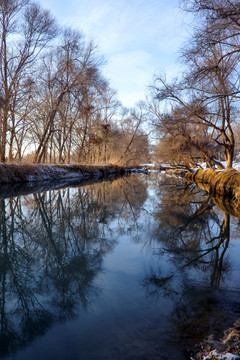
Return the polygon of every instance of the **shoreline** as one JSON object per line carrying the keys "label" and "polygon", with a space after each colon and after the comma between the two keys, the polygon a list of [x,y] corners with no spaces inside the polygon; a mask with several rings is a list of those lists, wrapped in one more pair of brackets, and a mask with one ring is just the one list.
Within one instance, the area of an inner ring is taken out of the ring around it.
{"label": "shoreline", "polygon": [[101,179],[110,177],[114,175],[124,175],[139,172],[146,172],[146,170],[140,167],[129,167],[110,165],[52,165],[18,164],[0,164],[0,184],[9,184],[24,183],[46,181],[73,180]]}
{"label": "shoreline", "polygon": [[206,339],[204,339],[201,343],[196,346],[194,353],[190,358],[192,360],[235,360],[240,359],[240,319],[237,319],[232,327],[225,329],[223,336],[219,339],[214,339],[211,335]]}

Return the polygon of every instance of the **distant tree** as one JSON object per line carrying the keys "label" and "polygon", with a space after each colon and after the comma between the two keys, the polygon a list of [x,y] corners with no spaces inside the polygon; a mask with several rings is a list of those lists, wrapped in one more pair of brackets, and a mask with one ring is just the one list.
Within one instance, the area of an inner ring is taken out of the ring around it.
{"label": "distant tree", "polygon": [[204,124],[195,124],[193,116],[184,109],[176,107],[172,114],[162,115],[161,122],[154,123],[159,133],[160,139],[157,144],[155,152],[156,154],[156,160],[159,162],[169,163],[174,166],[179,166],[194,167],[200,163],[198,162],[206,162],[209,167],[215,165],[222,169],[221,163],[217,159],[217,157],[221,156],[221,148],[212,139],[208,131],[208,127]]}
{"label": "distant tree", "polygon": [[130,111],[130,112],[121,123],[121,130],[125,138],[125,140],[122,144],[121,154],[119,158],[118,162],[125,164],[132,164],[140,162],[145,162],[149,160],[149,148],[148,135],[146,130],[144,126],[146,122],[147,114],[144,102],[139,102],[135,108]]}

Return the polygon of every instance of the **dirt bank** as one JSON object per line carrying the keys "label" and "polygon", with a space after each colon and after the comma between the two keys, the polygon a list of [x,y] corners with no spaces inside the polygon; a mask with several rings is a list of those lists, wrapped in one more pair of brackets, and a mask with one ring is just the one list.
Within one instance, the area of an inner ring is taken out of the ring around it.
{"label": "dirt bank", "polygon": [[73,165],[29,165],[7,164],[0,164],[0,184],[6,184],[22,182],[32,182],[50,180],[75,179],[87,179],[94,178],[98,179],[111,176],[112,175],[122,175],[133,172],[138,170],[131,168],[127,167],[115,166],[111,165],[99,166]]}

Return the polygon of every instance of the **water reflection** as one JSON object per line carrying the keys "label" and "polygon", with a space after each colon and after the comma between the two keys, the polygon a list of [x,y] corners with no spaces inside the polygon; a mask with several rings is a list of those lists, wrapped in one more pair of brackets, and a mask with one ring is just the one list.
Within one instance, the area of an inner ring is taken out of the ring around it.
{"label": "water reflection", "polygon": [[[234,238],[239,239],[238,227],[233,227],[231,214],[237,214],[232,201],[211,198],[204,190],[158,174],[147,177],[135,175],[100,183],[66,184],[43,184],[31,194],[32,188],[4,188],[0,194],[0,351],[0,357],[9,355],[18,358],[19,350],[28,347],[38,338],[44,338],[50,328],[77,318],[77,333],[83,337],[76,340],[81,344],[72,358],[97,359],[172,359],[188,359],[190,350],[205,337],[211,334],[217,336],[240,315],[240,286],[238,282],[240,271],[236,266],[231,248]],[[96,350],[84,334],[85,328],[81,320],[84,316],[87,331],[94,339]],[[21,197],[12,197],[16,194],[29,194]],[[49,185],[53,190],[42,192]],[[221,210],[214,205],[221,203]],[[240,254],[240,245],[235,248]],[[84,344],[83,355],[80,348]]]}
{"label": "water reflection", "polygon": [[[6,191],[0,202],[0,288],[0,356],[16,353],[20,349],[26,346],[37,337],[44,334],[54,323],[76,317],[76,308],[80,305],[85,310],[100,290],[93,281],[102,269],[103,257],[113,249],[117,241],[116,235],[110,225],[111,219],[129,218],[129,224],[136,223],[139,209],[146,198],[146,185],[136,177],[129,185],[128,178],[115,180],[112,184],[105,183],[65,189],[40,193],[36,188],[36,193],[24,197],[8,198]],[[21,193],[30,190],[21,188]]]}
{"label": "water reflection", "polygon": [[[240,304],[239,297],[240,293],[239,280],[240,271],[232,268],[231,257],[228,253],[231,235],[231,214],[240,218],[239,201],[235,199],[230,199],[226,196],[217,197],[202,191],[195,184],[187,185],[171,178],[168,188],[165,180],[161,179],[158,186],[159,205],[155,214],[156,223],[153,232],[153,236],[159,244],[152,249],[159,258],[159,265],[165,256],[173,265],[171,270],[166,273],[164,266],[160,265],[156,268],[151,270],[144,280],[143,285],[147,294],[156,298],[166,297],[174,301],[174,310],[172,314],[172,320],[177,329],[176,340],[178,344],[182,344],[185,349],[194,349],[194,346],[208,336],[221,337],[228,326],[232,326],[235,319],[240,316]],[[232,272],[235,272],[234,287],[230,287]],[[201,183],[201,189],[208,191]],[[229,290],[225,293],[225,288],[229,285]]]}
{"label": "water reflection", "polygon": [[182,269],[193,267],[198,269],[202,269],[207,275],[210,281],[210,285],[215,287],[219,286],[224,271],[228,270],[229,266],[224,256],[228,247],[230,239],[230,215],[226,212],[221,213],[214,208],[214,203],[219,203],[220,199],[213,198],[209,195],[205,194],[196,187],[182,184],[182,186],[172,187],[171,196],[169,200],[169,188],[163,187],[160,196],[160,201],[158,210],[155,214],[156,226],[154,230],[154,236],[160,243],[164,245],[161,249],[161,253],[169,253],[174,264]]}

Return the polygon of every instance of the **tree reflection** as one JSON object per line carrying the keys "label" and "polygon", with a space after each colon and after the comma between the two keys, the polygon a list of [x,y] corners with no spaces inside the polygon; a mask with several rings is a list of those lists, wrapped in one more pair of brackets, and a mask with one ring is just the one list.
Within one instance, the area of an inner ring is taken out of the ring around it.
{"label": "tree reflection", "polygon": [[[230,226],[231,214],[240,218],[239,205],[237,199],[230,199],[225,196],[216,198],[205,192],[202,184],[202,190],[194,185],[187,185],[183,182],[176,185],[172,179],[166,188],[166,178],[163,183],[158,183],[158,196],[160,200],[155,216],[156,225],[152,235],[159,245],[155,245],[154,252],[160,259],[158,267],[151,270],[144,280],[143,285],[148,296],[162,297],[162,296],[171,298],[175,304],[172,319],[178,330],[177,342],[186,348],[193,348],[195,344],[200,342],[206,335],[219,333],[234,322],[236,314],[227,310],[223,299],[225,295],[221,291],[221,287],[225,280],[225,275],[231,271],[231,267],[228,257],[226,256],[230,241]],[[164,271],[164,266],[160,263],[167,258],[172,264],[168,272]],[[225,299],[226,303],[231,302],[236,294],[231,292],[232,300]],[[198,279],[193,281],[192,276]],[[221,300],[217,298],[220,293]],[[237,300],[238,307],[239,309],[239,300]]]}
{"label": "tree reflection", "polygon": [[[14,353],[31,342],[35,338],[45,333],[55,322],[62,321],[75,317],[79,312],[79,306],[83,309],[87,309],[99,291],[95,283],[96,276],[102,271],[103,257],[117,245],[118,232],[113,220],[118,220],[122,217],[128,216],[130,222],[136,222],[136,215],[146,198],[146,185],[142,179],[133,176],[126,179],[119,179],[112,182],[98,184],[33,194],[25,197],[9,198],[0,199],[0,288],[0,356]],[[141,197],[133,196],[136,191],[141,191]],[[133,233],[138,230],[134,227]]]}
{"label": "tree reflection", "polygon": [[177,267],[182,270],[193,267],[203,271],[208,274],[212,286],[219,286],[224,271],[229,268],[227,261],[224,257],[230,241],[230,215],[226,212],[219,214],[214,205],[213,199],[209,194],[205,194],[196,187],[190,186],[185,186],[183,183],[182,187],[171,191],[171,199],[164,197],[169,195],[169,189],[165,194],[163,189],[161,196],[161,204],[155,216],[157,223],[154,233],[154,236],[161,245],[160,250],[161,253],[168,253]]}

